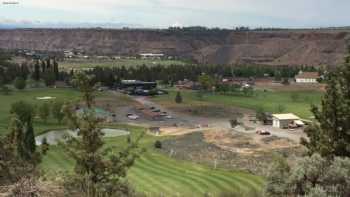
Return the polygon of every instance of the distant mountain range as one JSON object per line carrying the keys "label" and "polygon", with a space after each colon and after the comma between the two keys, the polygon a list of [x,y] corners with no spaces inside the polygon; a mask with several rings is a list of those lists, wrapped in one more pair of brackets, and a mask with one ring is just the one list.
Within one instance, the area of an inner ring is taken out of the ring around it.
{"label": "distant mountain range", "polygon": [[144,26],[136,24],[120,23],[115,23],[111,22],[105,23],[94,22],[88,23],[90,22],[80,23],[65,23],[63,22],[51,23],[36,21],[0,21],[0,29],[13,29],[18,28],[16,29],[23,28],[109,28],[113,29],[130,28],[141,28]]}

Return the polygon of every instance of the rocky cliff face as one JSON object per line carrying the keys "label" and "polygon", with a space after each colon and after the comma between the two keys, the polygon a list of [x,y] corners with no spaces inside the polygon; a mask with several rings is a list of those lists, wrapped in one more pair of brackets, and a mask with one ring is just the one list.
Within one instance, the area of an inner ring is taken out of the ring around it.
{"label": "rocky cliff face", "polygon": [[0,30],[0,48],[11,49],[26,49],[56,51],[79,49],[84,51],[89,54],[112,55],[133,55],[141,53],[163,53],[191,59],[199,62],[221,64],[249,63],[273,65],[312,65],[316,66],[324,64],[329,65],[334,65],[342,63],[347,50],[347,42],[350,38],[350,32],[332,31],[283,31],[261,32],[243,32],[225,31],[193,32],[189,33],[149,30],[117,30],[95,29],[17,29],[13,30]]}

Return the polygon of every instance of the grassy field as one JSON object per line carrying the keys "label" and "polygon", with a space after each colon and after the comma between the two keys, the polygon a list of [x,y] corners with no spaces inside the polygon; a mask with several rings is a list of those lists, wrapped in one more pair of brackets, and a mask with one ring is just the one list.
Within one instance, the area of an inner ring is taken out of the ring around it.
{"label": "grassy field", "polygon": [[[161,138],[145,135],[141,142],[141,146],[147,150],[136,162],[130,170],[128,174],[128,180],[134,187],[138,191],[150,196],[204,196],[205,193],[209,193],[215,196],[223,192],[238,192],[247,193],[253,190],[259,191],[264,183],[261,177],[254,176],[247,173],[236,171],[229,171],[222,169],[216,169],[186,161],[179,161],[162,154],[153,148],[154,141]],[[69,159],[59,147],[52,147],[45,157],[41,166],[44,171],[50,174],[54,172],[72,170],[74,162]],[[126,137],[119,137],[117,138],[110,138],[106,139],[106,146],[114,146],[116,150],[125,146],[126,141]],[[125,128],[130,131],[133,137],[139,135],[144,130],[141,128],[125,126],[120,128]]]}
{"label": "grassy field", "polygon": [[[6,133],[10,117],[10,112],[11,104],[15,102],[23,100],[33,104],[34,105],[39,105],[42,103],[48,101],[39,100],[35,98],[40,97],[44,97],[46,96],[55,97],[60,100],[69,100],[78,99],[80,94],[79,92],[71,89],[53,89],[44,88],[42,89],[30,89],[19,91],[14,91],[9,95],[4,95],[0,94],[0,135]],[[37,118],[34,119],[34,129],[37,134],[42,132],[48,129],[57,128],[62,128],[62,125],[59,125],[56,120],[51,117],[49,117],[48,121],[45,123]]]}
{"label": "grassy field", "polygon": [[[161,138],[146,135],[141,142],[141,146],[147,150],[129,171],[128,175],[128,179],[137,191],[147,194],[147,196],[159,196],[163,194],[166,196],[173,196],[178,194],[181,196],[202,196],[207,192],[215,195],[225,191],[230,192],[235,192],[239,191],[245,193],[253,190],[257,190],[261,189],[263,182],[263,178],[237,171],[229,171],[222,169],[213,169],[209,167],[186,161],[180,161],[169,157],[159,152],[153,148],[154,141]],[[49,96],[64,100],[65,99],[73,100],[79,98],[79,92],[72,89],[48,89],[35,89],[19,91],[14,91],[9,96],[0,95],[0,135],[7,132],[7,127],[10,116],[9,112],[11,104],[20,100],[24,100],[33,104],[39,104],[44,101],[36,100],[37,97]],[[74,163],[65,153],[60,146],[51,146],[48,154],[44,157],[40,167],[49,177],[63,171],[71,171],[73,167]],[[37,118],[33,121],[36,135],[50,129],[65,128],[65,125],[60,125],[51,117],[46,124]],[[125,147],[126,137],[120,137],[116,138],[106,138],[106,146],[114,146],[116,150]],[[113,100],[115,103],[115,98],[110,97],[109,93],[100,93],[97,97],[97,101],[102,103]],[[133,137],[140,134],[145,130],[137,127],[121,126],[131,132]],[[129,101],[122,99],[122,103],[128,103]]]}
{"label": "grassy field", "polygon": [[179,65],[185,65],[186,63],[182,61],[176,60],[160,60],[138,59],[131,59],[109,60],[87,59],[69,59],[71,60],[66,60],[62,62],[59,62],[59,66],[64,69],[66,70],[75,69],[88,69],[93,68],[97,66],[102,67],[118,67],[123,66],[128,67],[135,66],[148,65],[146,66],[162,65],[166,66],[174,64]]}
{"label": "grassy field", "polygon": [[[266,111],[275,113],[279,113],[279,105],[284,107],[283,113],[294,113],[302,118],[309,119],[311,118],[312,114],[310,110],[312,104],[319,104],[323,93],[316,91],[271,91],[267,92],[256,90],[254,96],[248,97],[240,95],[224,95],[208,93],[209,94],[204,94],[202,98],[198,97],[196,92],[192,91],[182,91],[183,103],[181,104],[189,107],[197,105],[216,105],[233,106],[255,110],[259,108],[263,108]],[[173,90],[169,94],[153,98],[154,101],[164,105],[171,106],[176,106],[174,99],[177,91]],[[295,100],[291,97],[297,93],[297,99]]]}

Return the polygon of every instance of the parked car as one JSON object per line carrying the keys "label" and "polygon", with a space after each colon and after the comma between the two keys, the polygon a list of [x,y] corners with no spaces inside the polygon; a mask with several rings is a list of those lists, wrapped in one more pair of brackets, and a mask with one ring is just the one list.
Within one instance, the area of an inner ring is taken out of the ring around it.
{"label": "parked car", "polygon": [[263,135],[269,135],[272,134],[268,131],[266,130],[258,130],[257,129],[256,134]]}
{"label": "parked car", "polygon": [[138,115],[134,114],[127,114],[127,117],[132,120],[136,120],[140,117]]}

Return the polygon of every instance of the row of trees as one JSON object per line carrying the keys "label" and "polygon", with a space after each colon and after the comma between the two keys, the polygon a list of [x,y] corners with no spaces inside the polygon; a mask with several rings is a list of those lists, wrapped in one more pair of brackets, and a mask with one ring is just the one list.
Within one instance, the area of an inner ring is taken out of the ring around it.
{"label": "row of trees", "polygon": [[173,84],[179,80],[188,79],[193,81],[197,81],[198,77],[205,73],[215,78],[221,77],[243,77],[247,78],[251,77],[256,78],[269,76],[274,77],[278,80],[282,80],[284,78],[292,78],[301,70],[305,70],[312,71],[317,69],[310,67],[284,67],[262,66],[261,65],[241,66],[208,65],[174,65],[166,66],[162,65],[150,66],[143,65],[136,67],[119,67],[109,68],[97,67],[90,71],[87,72],[96,76],[95,81],[100,82],[104,85],[109,86],[113,86],[113,84],[120,82],[121,79],[135,79],[147,81],[160,81],[166,84]]}
{"label": "row of trees", "polygon": [[3,87],[7,84],[9,84],[13,82],[17,89],[23,89],[26,85],[26,81],[30,79],[37,82],[42,81],[48,86],[54,85],[55,81],[59,80],[63,80],[67,78],[68,74],[59,71],[59,67],[58,63],[55,58],[50,58],[41,60],[39,59],[34,60],[34,62],[29,61],[18,64],[11,61],[11,55],[4,55],[4,53],[0,53],[0,86]]}

